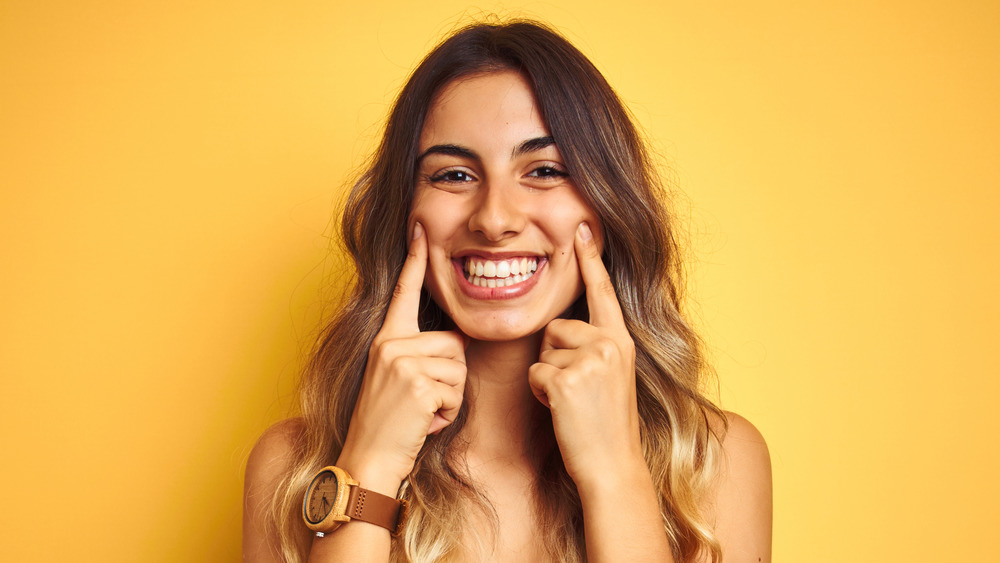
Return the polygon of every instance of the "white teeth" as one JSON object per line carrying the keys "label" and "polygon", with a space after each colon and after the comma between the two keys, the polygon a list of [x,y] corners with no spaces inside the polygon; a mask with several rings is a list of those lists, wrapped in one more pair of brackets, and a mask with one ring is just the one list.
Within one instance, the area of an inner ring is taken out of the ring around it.
{"label": "white teeth", "polygon": [[523,257],[519,259],[493,261],[474,258],[468,258],[464,267],[469,283],[481,287],[504,287],[523,282],[531,277],[538,267],[538,258]]}

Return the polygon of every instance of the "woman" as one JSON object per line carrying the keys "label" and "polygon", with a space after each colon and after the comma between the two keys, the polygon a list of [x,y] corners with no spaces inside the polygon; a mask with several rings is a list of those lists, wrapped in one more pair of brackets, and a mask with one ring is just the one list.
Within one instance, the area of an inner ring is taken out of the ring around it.
{"label": "woman", "polygon": [[[537,23],[517,21],[502,25],[474,25],[451,36],[423,60],[399,96],[370,169],[352,190],[344,215],[343,236],[357,266],[357,280],[341,312],[330,325],[302,382],[302,416],[268,429],[250,456],[246,481],[244,548],[247,560],[371,561],[490,560],[517,561],[765,561],[770,559],[770,470],[766,445],[751,424],[712,405],[699,391],[699,377],[705,370],[697,337],[679,314],[680,266],[656,175],[625,109],[592,63],[560,36]],[[327,497],[310,485],[319,469],[335,464],[373,495],[407,500],[407,515],[378,525],[356,518],[327,534],[315,534],[303,524],[303,498],[326,509]]]}

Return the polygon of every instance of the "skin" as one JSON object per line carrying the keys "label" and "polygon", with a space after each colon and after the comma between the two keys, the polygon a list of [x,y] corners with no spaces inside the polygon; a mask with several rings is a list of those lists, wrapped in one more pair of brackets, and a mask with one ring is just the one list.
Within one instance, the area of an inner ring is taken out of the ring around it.
{"label": "skin", "polygon": [[[535,477],[526,450],[530,419],[542,408],[551,412],[558,448],[581,496],[589,561],[672,561],[652,481],[642,456],[635,390],[635,351],[601,255],[601,225],[566,173],[557,146],[544,140],[550,136],[526,81],[514,72],[502,72],[469,77],[446,86],[431,107],[420,140],[420,163],[410,219],[411,245],[385,320],[371,348],[363,385],[338,464],[368,488],[393,496],[412,467],[426,436],[451,424],[465,401],[472,403],[463,435],[470,445],[465,455],[469,471],[495,507],[500,526],[491,561],[543,560],[547,554],[535,538],[532,508],[523,501]],[[751,424],[733,414],[723,448],[728,462],[707,507],[728,561],[770,561],[770,467],[765,444]],[[252,453],[247,472],[245,559],[265,561],[276,540],[263,535],[258,510],[277,476],[289,463],[289,444],[298,423],[290,422],[266,434]],[[460,267],[469,256],[484,258],[535,257],[540,264],[531,281],[500,300],[467,289]],[[314,541],[309,561],[385,561],[389,552],[389,531],[358,521]],[[452,331],[420,332],[416,322],[422,285],[455,323]],[[584,291],[591,315],[587,322],[558,318]],[[469,516],[470,527],[486,526],[473,513]],[[469,551],[464,559],[481,559]]]}

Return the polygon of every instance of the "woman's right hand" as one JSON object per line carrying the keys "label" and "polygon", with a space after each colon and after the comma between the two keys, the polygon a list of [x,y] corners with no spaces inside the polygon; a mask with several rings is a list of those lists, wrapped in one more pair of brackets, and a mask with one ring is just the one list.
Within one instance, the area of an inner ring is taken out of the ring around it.
{"label": "woman's right hand", "polygon": [[337,462],[365,487],[394,497],[401,482],[412,470],[416,457],[428,435],[439,431],[453,422],[462,404],[467,370],[463,335],[455,331],[420,332],[418,322],[420,295],[428,258],[427,242],[421,224],[415,223],[407,258],[402,269],[382,327],[372,342],[362,385],[342,452]]}

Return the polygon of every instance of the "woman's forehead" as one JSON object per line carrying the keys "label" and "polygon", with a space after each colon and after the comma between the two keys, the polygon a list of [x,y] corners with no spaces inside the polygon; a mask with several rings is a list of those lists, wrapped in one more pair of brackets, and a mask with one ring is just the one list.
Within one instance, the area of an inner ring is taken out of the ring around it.
{"label": "woman's forehead", "polygon": [[472,144],[483,145],[519,143],[527,139],[548,136],[549,132],[529,84],[521,74],[511,71],[503,71],[474,75],[456,80],[449,84],[437,95],[428,111],[421,134],[420,145],[421,152],[435,144]]}

